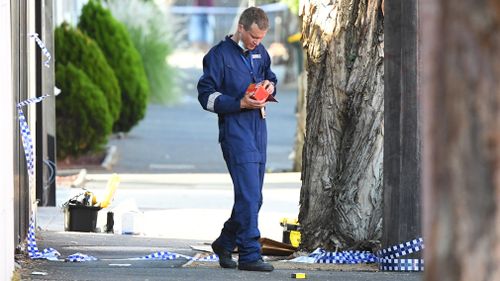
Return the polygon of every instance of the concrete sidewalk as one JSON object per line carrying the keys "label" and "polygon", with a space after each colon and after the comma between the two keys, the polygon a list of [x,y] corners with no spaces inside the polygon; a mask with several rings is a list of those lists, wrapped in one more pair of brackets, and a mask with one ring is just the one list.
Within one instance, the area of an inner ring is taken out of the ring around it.
{"label": "concrete sidewalk", "polygon": [[[109,208],[100,211],[98,226],[105,223],[106,211],[115,211],[115,233],[121,233],[119,212],[126,210],[136,210],[140,212],[141,224],[138,228],[143,235],[157,237],[211,240],[217,237],[224,222],[230,215],[233,202],[233,190],[230,176],[226,173],[216,174],[195,173],[197,174],[120,174],[121,182],[114,196],[114,200]],[[259,226],[262,236],[276,240],[282,240],[282,229],[279,223],[281,218],[286,217],[297,218],[299,210],[299,200],[301,183],[300,178],[300,173],[268,173],[265,177],[263,192],[264,202],[259,219]],[[74,188],[58,185],[56,192],[56,207],[47,207],[39,208],[37,219],[38,226],[45,230],[60,231],[64,229],[63,211],[60,207],[65,202],[76,195],[85,191],[81,188]],[[101,199],[111,174],[88,174],[85,179],[84,188],[93,192]]]}
{"label": "concrete sidewalk", "polygon": [[143,261],[125,259],[139,257],[159,251],[168,251],[194,257],[199,252],[192,249],[192,245],[203,247],[205,241],[177,239],[167,239],[108,234],[45,231],[38,231],[37,236],[38,246],[41,250],[47,247],[52,247],[58,250],[64,257],[79,252],[99,258],[98,261],[75,263],[57,261],[35,260],[21,260],[21,274],[22,280],[229,280],[291,280],[291,273],[303,272],[307,274],[308,280],[348,280],[365,281],[391,280],[414,281],[421,280],[422,273],[406,273],[376,272],[376,265],[341,265],[292,263],[280,261],[271,261],[276,269],[272,273],[249,272],[232,269],[221,269],[216,262],[194,262],[189,264],[187,259],[180,259],[168,261]]}
{"label": "concrete sidewalk", "polygon": [[[43,207],[38,209],[37,220],[37,241],[40,251],[51,246],[59,251],[63,258],[78,252],[96,257],[98,261],[75,263],[53,261],[20,259],[22,280],[260,280],[290,280],[292,273],[305,272],[310,280],[393,280],[414,281],[421,279],[422,273],[406,273],[378,272],[375,264],[363,265],[302,264],[279,261],[287,257],[267,257],[277,269],[270,273],[249,272],[234,270],[221,269],[216,262],[196,262],[190,263],[185,259],[169,261],[149,261],[127,260],[127,258],[136,258],[160,251],[168,251],[193,257],[204,252],[195,249],[209,249],[208,244],[217,236],[224,221],[230,213],[232,201],[232,190],[230,178],[227,174],[121,174],[122,181],[115,195],[115,199],[111,207],[133,201],[137,208],[149,218],[142,227],[142,235],[128,235],[64,231],[63,214],[60,205],[82,189],[59,186],[57,190],[58,207]],[[264,205],[261,211],[259,222],[262,237],[281,241],[282,230],[279,224],[280,217],[296,217],[298,213],[298,203],[300,191],[300,173],[271,173],[266,175],[264,187]],[[110,174],[88,174],[84,186],[99,195],[104,189]]]}

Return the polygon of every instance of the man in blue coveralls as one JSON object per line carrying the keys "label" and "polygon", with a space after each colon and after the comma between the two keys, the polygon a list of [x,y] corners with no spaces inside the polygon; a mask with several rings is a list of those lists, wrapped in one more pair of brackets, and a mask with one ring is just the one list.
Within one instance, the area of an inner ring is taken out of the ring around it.
{"label": "man in blue coveralls", "polygon": [[[212,248],[218,256],[221,267],[255,271],[270,271],[274,269],[272,265],[263,261],[260,251],[258,220],[258,215],[262,202],[262,189],[265,170],[267,139],[267,134],[264,110],[267,101],[254,100],[246,90],[251,83],[261,83],[268,93],[275,95],[276,76],[270,69],[271,62],[269,54],[261,43],[269,28],[269,19],[261,8],[250,7],[241,14],[236,33],[228,36],[209,51],[203,59],[203,74],[198,83],[198,100],[204,109],[218,114],[219,140],[225,161],[232,179],[234,188],[234,203],[231,215],[224,225],[220,235],[212,244]],[[239,254],[238,264],[231,258],[231,252],[237,245]]]}

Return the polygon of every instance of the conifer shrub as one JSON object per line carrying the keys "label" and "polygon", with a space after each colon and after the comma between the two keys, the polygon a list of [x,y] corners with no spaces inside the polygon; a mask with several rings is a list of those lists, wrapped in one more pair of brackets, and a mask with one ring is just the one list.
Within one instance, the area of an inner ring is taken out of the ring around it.
{"label": "conifer shrub", "polygon": [[61,90],[61,94],[56,97],[56,126],[57,154],[59,159],[64,159],[68,157],[77,157],[92,152],[97,152],[102,151],[112,131],[113,120],[108,108],[107,100],[102,92],[96,84],[94,84],[84,71],[69,63],[68,65],[56,64],[56,86]]}
{"label": "conifer shrub", "polygon": [[58,64],[66,65],[70,63],[84,72],[96,86],[98,86],[107,99],[108,108],[115,123],[119,118],[122,104],[121,94],[118,81],[113,70],[109,65],[101,50],[95,41],[77,29],[72,27],[68,23],[64,23],[56,28],[54,33],[56,62]]}
{"label": "conifer shrub", "polygon": [[113,69],[118,80],[122,96],[122,107],[120,117],[113,127],[113,131],[118,132],[127,132],[141,120],[144,118],[149,94],[149,87],[141,58],[138,52],[134,46],[124,25],[116,20],[107,9],[103,8],[100,3],[94,0],[90,0],[82,9],[82,13],[79,20],[78,27],[85,33],[95,40],[103,52],[109,64]]}

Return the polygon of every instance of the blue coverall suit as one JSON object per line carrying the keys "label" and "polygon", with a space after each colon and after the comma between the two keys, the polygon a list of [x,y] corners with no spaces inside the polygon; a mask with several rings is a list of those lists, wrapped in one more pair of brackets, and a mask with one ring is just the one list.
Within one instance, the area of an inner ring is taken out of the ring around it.
{"label": "blue coverall suit", "polygon": [[248,263],[253,262],[261,258],[259,241],[260,235],[258,228],[258,213],[262,204],[262,190],[266,158],[267,137],[266,122],[262,117],[259,109],[240,109],[240,101],[243,97],[249,84],[256,83],[266,80],[277,83],[276,75],[270,69],[271,61],[266,49],[260,44],[253,50],[244,53],[242,48],[227,35],[226,38],[210,50],[203,59],[203,74],[198,83],[198,100],[204,109],[218,114],[219,140],[225,161],[232,179],[234,187],[234,203],[231,216],[225,223],[220,235],[216,242],[230,252],[238,245],[239,263]]}

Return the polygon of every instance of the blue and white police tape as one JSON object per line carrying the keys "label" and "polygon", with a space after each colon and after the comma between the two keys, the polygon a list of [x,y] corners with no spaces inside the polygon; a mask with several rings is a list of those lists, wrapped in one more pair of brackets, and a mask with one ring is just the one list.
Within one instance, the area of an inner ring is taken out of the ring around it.
{"label": "blue and white police tape", "polygon": [[199,261],[218,261],[218,259],[217,255],[213,254],[212,255],[200,258],[196,258],[185,255],[170,252],[160,251],[161,252],[156,252],[142,257],[136,258],[130,258],[127,260],[174,260],[179,258],[183,258],[188,260]]}
{"label": "blue and white police tape", "polygon": [[380,250],[377,252],[377,256],[385,258],[389,258],[392,259],[409,254],[417,252],[424,248],[423,238],[419,238],[408,242],[403,243],[384,249]]}
{"label": "blue and white police tape", "polygon": [[318,256],[315,263],[322,263],[343,264],[350,264],[369,263],[373,263],[377,261],[377,257],[373,253],[366,251],[345,251],[341,252],[325,252]]}
{"label": "blue and white police tape", "polygon": [[319,248],[314,251],[306,257],[298,257],[290,261],[298,262],[313,263],[346,264],[373,263],[378,263],[380,271],[424,271],[424,263],[423,259],[398,259],[399,257],[418,252],[424,248],[423,239],[419,238],[411,241],[394,246],[378,251],[376,255],[367,251],[354,251],[328,252],[323,249]]}
{"label": "blue and white police tape", "polygon": [[[49,260],[58,261],[61,255],[56,249],[50,248],[45,249],[41,252],[39,251],[37,246],[35,234],[35,230],[34,215],[33,215],[30,221],[27,238],[27,242],[28,254],[31,259],[45,259]],[[200,258],[195,258],[185,255],[164,251],[160,251],[144,256],[136,258],[128,258],[125,260],[173,260],[177,259],[182,258],[189,260],[200,261],[218,261],[218,257],[214,254],[206,257]],[[92,256],[81,253],[80,252],[67,256],[64,260],[68,262],[79,262],[94,261],[98,260],[97,258]],[[112,259],[106,259],[109,260],[114,260]],[[119,260],[124,260],[122,259],[116,259]]]}
{"label": "blue and white police tape", "polygon": [[[159,251],[161,252],[157,252],[144,256],[135,258],[103,259],[107,261],[118,260],[174,260],[182,258],[183,259],[197,261],[218,261],[218,257],[214,254],[206,257],[200,258],[195,258],[185,255],[169,252],[163,251]],[[77,262],[94,261],[98,259],[92,256],[87,255],[80,253],[76,253],[69,256],[64,260],[70,262]]]}
{"label": "blue and white police tape", "polygon": [[70,255],[67,257],[65,259],[66,262],[81,262],[90,261],[94,261],[98,260],[98,259],[92,256],[84,254],[77,252],[77,253]]}
{"label": "blue and white police tape", "polygon": [[32,259],[40,259],[55,260],[59,260],[60,253],[56,250],[52,248],[47,248],[45,249],[41,252],[39,251],[36,243],[35,232],[35,227],[33,217],[32,218],[28,229],[27,244],[28,256]]}
{"label": "blue and white police tape", "polygon": [[174,260],[180,258],[191,259],[191,257],[184,255],[170,252],[166,251],[160,251],[148,255],[137,258],[130,258],[127,260]]}
{"label": "blue and white police tape", "polygon": [[379,269],[385,271],[424,271],[424,259],[399,259],[399,257],[418,252],[424,249],[424,243],[422,238],[418,238],[408,242],[403,243],[384,249],[378,251],[377,254],[379,266]]}
{"label": "blue and white police tape", "polygon": [[44,62],[44,66],[49,67],[50,67],[49,63],[51,59],[51,55],[43,41],[39,38],[37,33],[32,33],[28,35],[32,38],[34,38],[37,44],[40,48],[42,52],[45,56],[48,59]]}
{"label": "blue and white police tape", "polygon": [[215,254],[213,254],[205,257],[194,259],[195,261],[208,262],[212,262],[219,261],[219,259],[217,255]]}
{"label": "blue and white police tape", "polygon": [[[32,216],[29,227],[28,232],[27,238],[28,250],[28,254],[31,259],[44,259],[58,261],[61,255],[56,249],[50,248],[44,249],[41,253],[38,249],[36,241],[35,232],[34,216]],[[128,258],[125,260],[173,260],[177,259],[182,258],[189,260],[202,261],[218,261],[218,257],[214,254],[206,257],[200,258],[195,258],[185,255],[165,251],[161,251],[137,258]],[[97,258],[92,256],[81,253],[80,252],[67,256],[64,260],[68,262],[79,262],[94,261],[98,260]],[[106,259],[109,260],[114,260],[112,259]]]}
{"label": "blue and white police tape", "polygon": [[342,264],[350,264],[369,263],[373,263],[377,262],[377,257],[373,253],[366,251],[352,251],[332,252],[328,252],[324,249],[318,248],[306,257],[299,257],[290,261],[312,263]]}
{"label": "blue and white police tape", "polygon": [[[182,258],[183,259],[197,261],[218,261],[218,257],[214,254],[206,257],[200,258],[194,258],[189,256],[171,252],[165,251],[160,251],[145,256],[133,258],[107,259],[103,259],[107,261],[114,260],[174,260]],[[93,261],[98,260],[97,258],[80,253],[76,253],[67,257],[64,261],[74,262],[78,262]]]}
{"label": "blue and white police tape", "polygon": [[[37,246],[35,233],[34,213],[30,220],[30,224],[28,230],[27,240],[27,244],[28,256],[32,259],[45,259],[53,261],[59,261],[59,257],[62,255],[58,251],[52,248],[47,248],[40,252]],[[97,258],[80,253],[76,253],[72,255],[70,255],[64,260],[70,262],[77,262],[92,261],[97,260]]]}
{"label": "blue and white police tape", "polygon": [[17,106],[21,137],[27,165],[29,176],[31,179],[34,175],[34,169],[35,159],[34,154],[33,143],[31,133],[29,127],[22,109],[22,107],[31,104],[38,103],[50,95],[45,95],[43,96],[29,99],[18,103]]}

